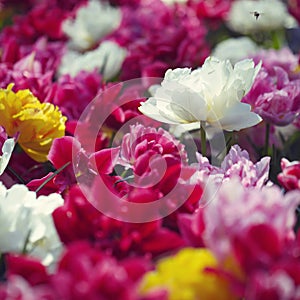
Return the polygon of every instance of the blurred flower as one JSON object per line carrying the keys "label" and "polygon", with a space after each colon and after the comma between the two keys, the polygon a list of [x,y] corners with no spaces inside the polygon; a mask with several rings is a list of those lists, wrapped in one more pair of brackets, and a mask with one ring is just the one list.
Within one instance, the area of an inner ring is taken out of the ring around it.
{"label": "blurred flower", "polygon": [[277,178],[281,186],[282,185],[286,190],[290,190],[299,189],[300,191],[300,163],[299,161],[295,161],[291,162],[287,159],[282,157],[281,162],[281,166],[282,172],[278,174]]}
{"label": "blurred flower", "polygon": [[250,272],[259,267],[270,267],[275,260],[283,253],[289,241],[296,238],[293,229],[296,220],[295,210],[300,201],[299,193],[293,192],[283,195],[277,186],[267,187],[260,189],[243,187],[238,179],[233,178],[229,181],[223,183],[215,193],[215,197],[205,206],[204,213],[205,229],[203,235],[204,243],[216,256],[220,260],[224,262],[229,259],[236,260],[246,273]]}
{"label": "blurred flower", "polygon": [[[230,8],[232,0],[213,0],[209,1],[203,0],[191,0],[187,3],[197,11],[197,15],[201,18],[203,17],[208,19],[214,21],[214,22],[223,21]],[[212,23],[210,25],[214,26],[212,24]]]}
{"label": "blurred flower", "polygon": [[[243,59],[249,57],[249,56],[254,54],[258,51],[258,47],[250,38],[246,37],[240,37],[238,38],[229,38],[217,44],[212,53],[212,55],[216,57],[221,60],[224,60],[229,59],[232,64],[234,64]],[[260,61],[256,61],[257,64]]]}
{"label": "blurred flower", "polygon": [[65,124],[66,118],[61,113],[58,108],[48,103],[40,103],[38,99],[28,90],[21,90],[16,93],[12,91],[13,84],[10,84],[7,89],[0,89],[0,123],[5,129],[9,136],[14,136],[18,131],[20,134],[18,142],[22,148],[30,157],[39,162],[43,162],[47,160],[47,156],[51,146],[53,139],[63,136],[65,132]]}
{"label": "blurred flower", "polygon": [[156,270],[146,273],[141,283],[140,289],[142,294],[146,294],[154,290],[167,290],[169,300],[184,300],[205,299],[209,300],[228,299],[237,299],[230,290],[227,282],[214,273],[206,271],[206,268],[216,268],[218,264],[216,259],[208,249],[204,249],[184,248],[175,255],[164,258],[157,263]]}
{"label": "blurred flower", "polygon": [[246,187],[253,187],[262,188],[268,179],[269,174],[270,162],[271,157],[264,157],[259,161],[255,163],[251,161],[248,153],[246,150],[242,150],[238,145],[233,145],[230,149],[228,153],[222,162],[221,167],[217,167],[210,164],[207,158],[202,156],[200,153],[197,153],[197,157],[199,164],[197,167],[199,171],[194,175],[204,178],[210,175],[210,179],[213,179],[215,183],[218,183],[231,180],[233,178],[239,178],[242,185]]}
{"label": "blurred flower", "polygon": [[[126,80],[143,77],[162,77],[168,68],[187,67],[198,67],[209,54],[209,46],[205,38],[207,33],[207,29],[202,17],[198,17],[195,9],[185,5],[167,5],[159,0],[154,0],[150,1],[141,1],[140,5],[134,8],[130,7],[122,7],[123,17],[122,22],[119,28],[114,32],[110,38],[126,49],[128,53],[122,67],[120,78]],[[153,22],[153,16],[155,16],[155,22]]]}
{"label": "blurred flower", "polygon": [[[288,13],[287,8],[283,2],[279,0],[260,0],[256,1],[250,0],[235,0],[232,4],[230,11],[227,17],[227,25],[233,30],[245,34],[261,31],[274,30],[279,29],[284,27],[290,16]],[[256,11],[259,15],[258,17],[254,16]]]}
{"label": "blurred flower", "polygon": [[255,125],[261,121],[260,117],[251,111],[251,106],[240,102],[243,96],[248,93],[260,68],[260,65],[254,67],[253,61],[249,60],[245,60],[238,62],[233,68],[229,60],[221,61],[213,57],[208,57],[202,67],[193,71],[187,68],[182,69],[168,70],[160,86],[153,86],[150,91],[153,96],[139,106],[141,112],[149,117],[162,122],[173,124],[182,124],[195,123],[195,127],[199,127],[201,121],[205,121],[209,125],[219,127],[229,131],[238,130]]}
{"label": "blurred flower", "polygon": [[96,71],[91,72],[85,71],[79,71],[79,73],[74,77],[68,74],[63,75],[53,84],[49,93],[47,97],[46,101],[58,106],[63,114],[70,120],[78,120],[84,110],[90,102],[94,99],[98,92],[101,86],[102,79],[100,74]]}
{"label": "blurred flower", "polygon": [[300,23],[300,0],[289,0],[287,1],[288,5],[288,8],[290,13],[296,18],[299,23]]}
{"label": "blurred flower", "polygon": [[290,80],[286,71],[280,67],[275,67],[273,76],[264,68],[261,69],[256,78],[252,88],[248,94],[244,97],[242,101],[251,105],[254,112],[258,113],[265,121],[275,124],[273,125],[284,126],[293,122],[300,112],[300,79],[294,80]]}
{"label": "blurred flower", "polygon": [[63,200],[59,194],[52,194],[48,196],[42,196],[36,199],[36,194],[28,190],[26,186],[22,185],[15,185],[8,190],[0,182],[0,214],[1,234],[0,251],[3,253],[8,252],[27,253],[41,259],[44,264],[48,266],[55,262],[62,248],[61,243],[55,229],[51,214],[55,209],[63,204]]}
{"label": "blurred flower", "polygon": [[60,76],[64,74],[69,74],[74,77],[80,73],[80,71],[94,71],[96,70],[102,74],[105,79],[111,79],[119,73],[121,67],[126,55],[125,49],[119,46],[115,43],[110,41],[103,41],[95,50],[88,51],[82,54],[78,52],[70,50],[66,52],[62,59],[61,65],[59,67],[58,73]]}
{"label": "blurred flower", "polygon": [[66,19],[62,25],[62,29],[67,35],[70,39],[70,47],[77,50],[86,50],[97,44],[98,41],[118,27],[121,21],[121,11],[117,8],[113,7],[106,3],[100,1],[90,0],[87,4],[82,6],[77,10],[75,19]]}
{"label": "blurred flower", "polygon": [[[163,253],[177,249],[183,245],[181,237],[176,233],[162,226],[161,220],[152,222],[138,224],[119,221],[109,217],[103,214],[99,211],[85,198],[78,186],[73,186],[66,196],[64,205],[55,210],[53,215],[55,224],[60,237],[64,243],[68,245],[74,241],[86,241],[93,244],[98,248],[113,254],[115,257],[122,258],[130,256],[145,255],[154,256],[154,257]],[[97,201],[108,201],[104,194],[98,187],[97,192]]]}

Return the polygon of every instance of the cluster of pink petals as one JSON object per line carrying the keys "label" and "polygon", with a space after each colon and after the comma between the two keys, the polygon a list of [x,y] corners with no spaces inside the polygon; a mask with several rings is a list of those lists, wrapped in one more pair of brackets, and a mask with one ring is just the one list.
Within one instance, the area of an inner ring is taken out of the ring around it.
{"label": "cluster of pink petals", "polygon": [[300,112],[300,79],[290,80],[286,71],[280,67],[274,67],[274,71],[275,75],[273,76],[264,68],[261,69],[256,78],[253,86],[249,93],[243,98],[243,102],[250,104],[253,110],[258,114],[266,121],[279,126],[284,126],[293,122]]}
{"label": "cluster of pink petals", "polygon": [[281,166],[282,172],[278,174],[277,178],[280,185],[284,187],[287,191],[291,190],[300,189],[300,162],[298,161],[294,161],[290,162],[288,159],[284,158],[281,161]]}
{"label": "cluster of pink petals", "polygon": [[219,183],[224,181],[228,181],[235,177],[239,178],[241,183],[246,187],[255,187],[260,188],[265,185],[266,181],[268,180],[270,163],[270,157],[264,157],[259,161],[255,163],[251,161],[248,153],[246,150],[242,150],[238,145],[233,145],[230,150],[224,159],[220,167],[212,166],[209,162],[207,158],[198,153],[197,154],[199,165],[198,165],[200,176],[213,178],[215,183]]}
{"label": "cluster of pink petals", "polygon": [[[46,269],[37,261],[32,260],[22,256],[11,255],[7,256],[7,269],[9,281],[7,285],[0,288],[0,295],[1,299],[23,299],[28,298],[33,300],[42,299],[64,299],[68,300],[83,299],[106,299],[143,300],[138,296],[137,289],[137,284],[142,275],[152,267],[149,260],[141,258],[129,258],[119,261],[107,253],[102,252],[92,247],[87,242],[79,242],[70,245],[58,264],[57,270],[52,274],[47,273]],[[148,298],[149,300],[162,299],[162,294]]]}
{"label": "cluster of pink petals", "polygon": [[[123,64],[122,70],[120,75],[122,80],[126,80],[143,76],[154,77],[162,77],[167,69],[186,66],[191,67],[199,66],[204,60],[209,53],[209,49],[205,40],[205,36],[207,32],[202,18],[197,17],[196,9],[185,5],[169,6],[158,0],[149,2],[145,1],[141,1],[141,5],[134,9],[130,7],[123,7],[123,15],[122,22],[119,28],[114,32],[110,38],[115,40],[120,45],[127,49],[128,54]],[[153,16],[155,16],[155,22],[153,22]]]}

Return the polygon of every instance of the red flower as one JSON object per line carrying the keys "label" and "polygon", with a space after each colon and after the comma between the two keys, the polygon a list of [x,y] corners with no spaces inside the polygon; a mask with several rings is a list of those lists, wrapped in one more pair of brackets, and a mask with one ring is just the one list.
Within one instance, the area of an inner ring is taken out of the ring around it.
{"label": "red flower", "polygon": [[280,184],[287,190],[289,190],[300,189],[300,162],[298,161],[289,162],[285,157],[281,161],[281,167],[282,171],[278,176],[277,178]]}

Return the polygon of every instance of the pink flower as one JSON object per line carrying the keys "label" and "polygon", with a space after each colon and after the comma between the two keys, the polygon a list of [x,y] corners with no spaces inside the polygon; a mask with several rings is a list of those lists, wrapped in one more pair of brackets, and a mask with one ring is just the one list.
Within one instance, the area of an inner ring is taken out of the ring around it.
{"label": "pink flower", "polygon": [[208,19],[213,19],[220,21],[225,18],[227,13],[229,12],[232,0],[214,0],[210,2],[203,0],[198,1],[194,0],[192,0],[187,3],[191,6],[196,8],[197,14],[197,15]]}
{"label": "pink flower", "polygon": [[266,69],[262,68],[258,74],[252,87],[249,93],[244,97],[242,101],[251,105],[254,112],[258,114],[266,121],[279,126],[284,126],[293,122],[300,112],[300,79],[294,80],[290,80],[286,71],[280,67],[275,66],[273,70],[275,75],[270,74]]}
{"label": "pink flower", "polygon": [[122,140],[121,146],[119,163],[127,168],[132,168],[135,173],[140,176],[150,171],[149,166],[150,168],[149,162],[159,156],[168,160],[175,160],[186,164],[187,160],[187,153],[185,152],[184,145],[182,144],[162,128],[156,129],[152,127],[147,127],[138,124],[130,127],[130,133],[125,134]]}
{"label": "pink flower", "polygon": [[289,48],[284,47],[279,50],[272,49],[265,50],[261,50],[255,53],[256,54],[252,57],[256,64],[262,61],[262,65],[267,71],[269,75],[276,76],[276,71],[274,67],[279,67],[283,69],[288,75],[290,79],[294,79],[297,75],[296,76],[296,71],[298,64],[298,56],[294,55]]}
{"label": "pink flower", "polygon": [[221,167],[217,167],[210,165],[210,164],[205,156],[204,158],[201,154],[197,153],[199,175],[203,178],[211,176],[217,184],[223,181],[228,181],[235,177],[239,178],[242,185],[246,187],[256,187],[261,188],[266,182],[268,180],[269,172],[270,157],[264,157],[259,161],[257,163],[253,163],[250,159],[248,152],[246,150],[242,150],[238,145],[233,145],[230,150],[222,162]]}
{"label": "pink flower", "polygon": [[97,72],[91,72],[81,71],[78,75],[73,78],[69,75],[65,75],[61,76],[57,82],[52,86],[51,91],[48,97],[47,101],[59,106],[63,114],[67,116],[69,120],[78,120],[84,110],[90,102],[94,99],[98,92],[101,86],[101,75]]}
{"label": "pink flower", "polygon": [[239,181],[234,178],[227,182],[224,182],[218,190],[216,195],[207,205],[204,210],[204,216],[205,228],[203,238],[206,246],[213,251],[220,261],[224,261],[230,257],[237,261],[247,273],[257,268],[271,266],[273,262],[281,256],[290,240],[295,238],[293,231],[293,227],[295,223],[295,209],[300,200],[300,196],[298,192],[291,192],[283,195],[277,186],[251,189],[243,187]]}
{"label": "pink flower", "polygon": [[[10,255],[6,257],[7,266],[6,279],[8,280],[0,285],[0,295],[1,299],[11,299],[15,300],[23,298],[35,300],[42,299],[47,299],[51,300],[60,299],[70,300],[86,298],[87,299],[113,299],[136,300],[140,299],[138,295],[138,283],[143,274],[151,269],[152,265],[149,260],[142,258],[127,258],[121,261],[118,261],[108,253],[101,252],[85,242],[77,242],[69,246],[61,258],[57,268],[53,274],[48,274],[45,269],[39,262],[23,256],[14,256]],[[149,300],[156,300],[165,298],[149,298]]]}
{"label": "pink flower", "polygon": [[31,43],[35,42],[38,38],[42,36],[46,36],[52,39],[63,39],[64,37],[61,28],[61,24],[66,17],[70,14],[56,6],[49,3],[41,3],[35,6],[27,13],[23,15],[18,15],[16,18],[15,16],[13,25],[4,28],[4,29],[1,33],[1,40],[7,40],[11,36],[15,36],[18,43],[25,44]]}
{"label": "pink flower", "polygon": [[[90,242],[98,248],[108,251],[117,257],[122,257],[149,254],[154,255],[158,255],[168,251],[174,250],[184,245],[178,234],[162,227],[161,221],[152,222],[141,224],[128,223],[116,220],[106,216],[97,210],[83,195],[79,188],[74,185],[66,196],[64,206],[55,210],[53,215],[55,224],[59,235],[62,241],[67,244],[73,241],[80,240],[85,240]],[[106,202],[105,194],[98,190],[98,200],[101,196]]]}
{"label": "pink flower", "polygon": [[[120,75],[122,80],[126,80],[143,76],[162,77],[167,69],[179,67],[195,67],[201,65],[206,57],[209,53],[208,45],[205,41],[206,29],[202,20],[198,18],[194,9],[186,6],[168,6],[159,1],[146,2],[142,1],[140,5],[134,8],[126,7],[123,8],[123,19],[120,27],[114,32],[110,38],[116,40],[118,44],[124,47],[128,50],[128,54],[123,64],[123,67]],[[153,23],[153,16],[157,20]]]}
{"label": "pink flower", "polygon": [[281,163],[281,167],[282,171],[278,176],[277,178],[280,184],[281,185],[287,190],[291,190],[300,189],[300,163],[299,161],[295,161],[291,162],[287,159],[286,158],[282,158]]}

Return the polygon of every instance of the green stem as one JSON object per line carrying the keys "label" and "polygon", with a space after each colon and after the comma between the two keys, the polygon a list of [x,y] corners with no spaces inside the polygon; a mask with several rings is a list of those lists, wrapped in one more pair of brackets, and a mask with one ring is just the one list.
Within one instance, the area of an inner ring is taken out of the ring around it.
{"label": "green stem", "polygon": [[201,154],[204,156],[206,156],[207,149],[206,148],[206,133],[205,129],[206,123],[205,121],[200,121],[200,128],[201,144]]}
{"label": "green stem", "polygon": [[269,145],[270,129],[270,124],[268,123],[266,123],[265,141],[264,151],[264,155],[269,155]]}

